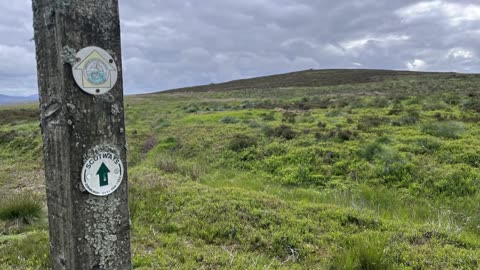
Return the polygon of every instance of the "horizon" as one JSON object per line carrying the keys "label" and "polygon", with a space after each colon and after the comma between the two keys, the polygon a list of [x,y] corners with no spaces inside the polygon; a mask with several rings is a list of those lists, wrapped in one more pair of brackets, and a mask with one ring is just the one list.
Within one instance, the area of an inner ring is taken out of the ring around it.
{"label": "horizon", "polygon": [[[374,70],[382,71],[405,72],[430,73],[451,73],[467,75],[474,75],[480,73],[451,72],[453,71],[414,71],[406,70],[384,69],[372,69],[364,68],[366,69],[354,68],[335,69],[333,68],[326,68],[324,69],[312,69],[296,70],[284,73],[264,75],[253,77],[248,77],[214,83],[193,85],[188,85],[176,88],[167,89],[163,89],[158,91],[142,92],[130,93],[125,93],[125,96],[143,95],[148,94],[152,94],[170,91],[179,90],[187,88],[192,88],[206,86],[214,84],[224,84],[233,82],[237,81],[254,79],[272,76],[279,76],[293,73],[297,73],[311,71],[324,71],[339,70],[343,71],[356,70],[369,70],[376,71]],[[38,92],[31,94],[18,95],[14,95],[2,94],[0,91],[0,96],[3,96],[11,98],[38,98]]]}

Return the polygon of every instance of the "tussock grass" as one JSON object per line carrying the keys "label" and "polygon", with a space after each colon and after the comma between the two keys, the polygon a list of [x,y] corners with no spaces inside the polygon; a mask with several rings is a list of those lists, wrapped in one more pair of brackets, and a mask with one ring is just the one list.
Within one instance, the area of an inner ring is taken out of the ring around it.
{"label": "tussock grass", "polygon": [[351,239],[347,247],[341,247],[335,256],[332,264],[331,269],[352,270],[360,269],[363,270],[383,270],[396,269],[393,260],[387,255],[389,242],[388,235],[367,232],[363,234],[358,235]]}
{"label": "tussock grass", "polygon": [[33,196],[30,194],[16,194],[4,197],[0,199],[0,219],[6,220],[10,221],[17,220],[21,221],[27,224],[31,224],[42,215],[42,203],[39,201],[38,196]]}
{"label": "tussock grass", "polygon": [[235,124],[240,122],[240,120],[234,117],[231,116],[227,116],[223,118],[220,121],[220,123],[227,124]]}

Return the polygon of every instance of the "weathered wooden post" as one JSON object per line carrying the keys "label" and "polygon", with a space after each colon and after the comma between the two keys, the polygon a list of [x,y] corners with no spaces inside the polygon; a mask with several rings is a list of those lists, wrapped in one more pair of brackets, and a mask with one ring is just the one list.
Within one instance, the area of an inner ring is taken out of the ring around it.
{"label": "weathered wooden post", "polygon": [[118,0],[33,0],[34,25],[39,89],[41,108],[41,123],[43,139],[50,236],[52,269],[131,269],[130,243],[126,157],[120,34]]}

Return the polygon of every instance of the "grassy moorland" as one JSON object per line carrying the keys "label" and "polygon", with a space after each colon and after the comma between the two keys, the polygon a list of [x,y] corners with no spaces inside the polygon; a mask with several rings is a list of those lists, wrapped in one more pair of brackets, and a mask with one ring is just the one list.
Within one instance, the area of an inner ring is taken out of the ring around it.
{"label": "grassy moorland", "polygon": [[[130,97],[126,101],[127,132],[129,147],[130,204],[132,219],[132,247],[134,269],[480,269],[480,96],[480,76],[470,75],[377,71],[353,71],[331,70],[303,72]],[[18,107],[0,107],[0,269],[47,269],[49,257],[40,131],[38,127],[36,105]]]}

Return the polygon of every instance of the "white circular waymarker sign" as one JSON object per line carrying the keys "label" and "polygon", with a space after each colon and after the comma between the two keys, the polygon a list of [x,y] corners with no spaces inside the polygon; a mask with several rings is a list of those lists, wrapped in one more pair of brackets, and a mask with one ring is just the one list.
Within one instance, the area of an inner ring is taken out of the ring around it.
{"label": "white circular waymarker sign", "polygon": [[97,196],[106,196],[114,192],[120,185],[123,178],[124,170],[122,162],[118,156],[110,152],[100,152],[87,160],[83,167],[81,176],[83,185],[88,192]]}
{"label": "white circular waymarker sign", "polygon": [[72,66],[72,70],[75,81],[80,88],[87,93],[93,95],[99,95],[104,94],[111,90],[116,84],[118,77],[118,71],[117,66],[113,58],[110,54],[101,48],[93,46],[81,49],[76,55],[76,63]]}

